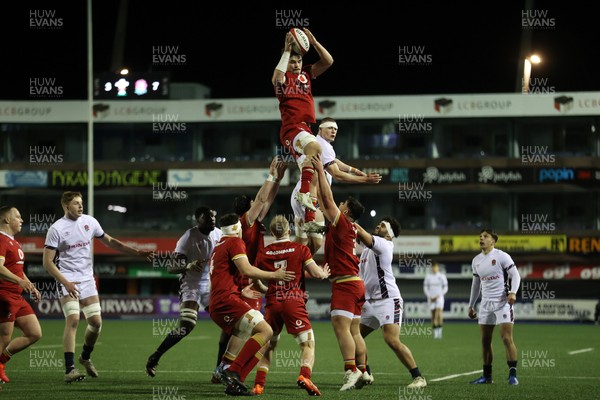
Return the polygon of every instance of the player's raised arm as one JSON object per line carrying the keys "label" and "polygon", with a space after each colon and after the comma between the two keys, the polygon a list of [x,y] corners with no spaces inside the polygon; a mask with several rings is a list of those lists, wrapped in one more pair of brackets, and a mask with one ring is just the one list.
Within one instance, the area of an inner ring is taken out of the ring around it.
{"label": "player's raised arm", "polygon": [[[336,162],[331,164],[327,167],[327,171],[332,175],[333,179],[339,182],[346,183],[357,183],[374,184],[378,184],[381,180],[381,175],[376,173],[372,173],[366,174],[352,167],[347,167],[345,171],[341,169],[339,164]],[[361,174],[354,173],[359,171]]]}
{"label": "player's raised arm", "polygon": [[359,241],[364,245],[369,248],[372,248],[374,239],[372,234],[368,232],[357,223],[355,222],[354,224],[357,229],[357,236]]}
{"label": "player's raised arm", "polygon": [[285,268],[281,268],[276,271],[272,272],[264,271],[250,264],[247,257],[245,255],[238,257],[234,258],[233,261],[236,266],[241,274],[248,277],[263,280],[277,280],[290,281],[295,278],[295,273],[291,271],[287,271]]}
{"label": "player's raised arm", "polygon": [[329,68],[331,67],[334,61],[333,57],[321,43],[317,41],[315,37],[312,33],[308,28],[303,28],[303,29],[309,40],[311,47],[313,47],[318,54],[320,59],[312,65],[311,72],[311,77],[315,78],[319,76]]}
{"label": "player's raised arm", "polygon": [[289,60],[291,55],[292,44],[293,38],[290,32],[288,32],[285,37],[284,50],[282,54],[279,62],[275,68],[272,77],[272,84],[275,86],[279,86],[285,84],[285,73],[287,72]]}
{"label": "player's raised arm", "polygon": [[115,250],[128,254],[132,255],[145,257],[148,261],[152,261],[153,253],[150,251],[144,251],[138,250],[132,247],[125,244],[119,240],[105,233],[99,240],[107,246]]}
{"label": "player's raised arm", "polygon": [[318,186],[319,200],[321,203],[321,208],[324,216],[331,222],[333,222],[339,213],[339,209],[335,203],[332,192],[324,172],[320,154],[312,156],[311,161],[318,175]]}

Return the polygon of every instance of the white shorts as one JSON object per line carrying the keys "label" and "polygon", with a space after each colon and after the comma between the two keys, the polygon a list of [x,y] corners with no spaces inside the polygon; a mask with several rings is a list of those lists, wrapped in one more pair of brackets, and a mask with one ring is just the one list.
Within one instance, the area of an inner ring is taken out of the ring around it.
{"label": "white shorts", "polygon": [[478,323],[481,325],[499,325],[505,323],[514,323],[514,314],[513,307],[505,300],[501,301],[489,300],[484,300],[479,304],[478,319]]}
{"label": "white shorts", "polygon": [[428,303],[430,311],[433,311],[438,308],[443,310],[444,306],[444,296],[438,296],[436,300],[432,302],[428,299]]}
{"label": "white shorts", "polygon": [[191,274],[182,274],[179,279],[180,283],[179,298],[181,303],[188,301],[194,301],[205,310],[209,303],[210,283],[199,279],[197,275],[195,276]]}
{"label": "white shorts", "polygon": [[[79,292],[79,296],[78,300],[82,300],[86,298],[99,295],[98,293],[95,280],[91,280],[83,281],[76,285]],[[59,283],[57,286],[60,293],[61,297],[70,296],[63,285]]]}
{"label": "white shorts", "polygon": [[377,329],[386,324],[401,324],[403,312],[403,298],[387,298],[389,299],[366,300],[362,308],[361,319],[360,323],[373,329]]}

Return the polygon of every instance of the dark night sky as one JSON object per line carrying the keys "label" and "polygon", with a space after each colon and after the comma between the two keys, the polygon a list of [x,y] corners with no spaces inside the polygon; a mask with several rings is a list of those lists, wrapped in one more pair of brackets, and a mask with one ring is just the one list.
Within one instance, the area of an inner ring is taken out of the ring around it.
{"label": "dark night sky", "polygon": [[[130,0],[124,44],[123,64],[137,72],[165,69],[152,65],[152,46],[179,46],[179,53],[186,56],[185,64],[169,67],[173,82],[200,82],[210,87],[214,98],[272,97],[271,74],[278,60],[286,30],[277,26],[276,10],[293,10],[305,19],[318,40],[330,51],[335,60],[334,66],[315,82],[313,90],[315,96],[436,94],[515,92],[520,43],[523,32],[522,17],[525,1],[392,1],[296,2],[282,1],[267,5],[263,2],[248,2],[238,8],[230,2],[186,1],[153,2],[142,0]],[[2,31],[2,87],[0,99],[30,100],[28,80],[32,77],[52,77],[64,88],[63,99],[82,99],[86,97],[86,0],[23,1],[3,5],[0,23]],[[596,66],[599,48],[596,42],[598,6],[591,2],[567,2],[537,1],[533,7],[555,21],[554,29],[532,29],[532,49],[543,55],[544,63],[534,67],[533,77],[543,78],[559,92],[599,90]],[[119,2],[115,0],[94,0],[94,73],[110,70]],[[54,10],[63,21],[62,29],[30,29],[30,10]],[[423,54],[431,57],[431,65],[399,65],[399,46],[423,46]],[[309,63],[315,60],[316,53],[312,50],[304,59]]]}

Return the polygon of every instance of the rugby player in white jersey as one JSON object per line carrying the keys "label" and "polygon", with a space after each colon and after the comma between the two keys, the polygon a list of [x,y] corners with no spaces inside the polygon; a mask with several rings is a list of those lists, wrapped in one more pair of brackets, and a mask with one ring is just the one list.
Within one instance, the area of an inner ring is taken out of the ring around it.
{"label": "rugby player in white jersey", "polygon": [[175,262],[169,265],[168,273],[179,273],[180,290],[179,288],[180,308],[179,326],[171,330],[158,347],[155,352],[151,354],[146,363],[146,374],[153,378],[156,374],[156,369],[161,357],[171,348],[192,332],[196,325],[200,306],[206,310],[209,304],[210,282],[208,263],[215,245],[221,239],[222,233],[216,226],[216,212],[208,206],[200,206],[195,211],[194,217],[197,223],[194,227],[187,229],[177,242],[174,257],[180,262]]}
{"label": "rugby player in white jersey", "polygon": [[427,274],[424,280],[423,285],[424,294],[426,295],[429,308],[431,312],[434,337],[434,339],[442,339],[443,316],[443,312],[445,296],[448,290],[448,283],[447,278],[444,274],[440,272],[439,265],[436,261],[432,266],[431,273]]}
{"label": "rugby player in white jersey", "polygon": [[93,270],[93,255],[91,246],[95,237],[111,248],[127,254],[152,258],[152,253],[134,249],[105,233],[97,220],[93,217],[83,213],[83,202],[81,193],[69,191],[62,194],[61,203],[65,215],[51,226],[47,233],[43,255],[43,266],[53,278],[57,280],[60,301],[66,321],[63,337],[63,345],[66,371],[65,378],[66,383],[83,380],[86,376],[75,368],[74,357],[77,328],[82,311],[87,323],[84,340],[83,350],[78,360],[85,368],[88,375],[95,378],[99,375],[90,358],[101,329],[102,324],[100,303]]}
{"label": "rugby player in white jersey", "polygon": [[[327,117],[322,119],[316,137],[317,141],[321,147],[322,153],[321,157],[327,180],[330,186],[333,180],[343,183],[358,183],[376,184],[380,182],[381,176],[376,173],[371,173],[367,174],[356,168],[342,162],[336,157],[336,153],[332,145],[336,138],[338,131],[338,126],[336,122],[333,118]],[[291,193],[291,204],[295,218],[294,222],[295,228],[295,241],[308,246],[313,255],[319,250],[323,243],[324,217],[320,209],[315,212],[306,209],[295,199],[300,191],[301,181],[300,179]],[[304,160],[305,156],[301,156],[298,160],[300,166]],[[317,200],[313,198],[313,203],[317,206]],[[316,178],[312,181],[316,185]],[[307,214],[310,220],[306,219]]]}
{"label": "rugby player in white jersey", "polygon": [[[472,265],[473,277],[469,305],[468,316],[472,319],[478,318],[482,340],[483,360],[483,376],[471,382],[473,384],[486,384],[493,383],[492,374],[493,353],[492,348],[492,337],[495,325],[499,325],[501,337],[506,351],[507,362],[509,369],[508,384],[513,385],[518,385],[517,374],[517,350],[513,340],[514,313],[513,308],[521,279],[514,262],[508,253],[495,248],[499,236],[492,229],[482,229],[479,234],[481,253],[473,258]],[[478,314],[475,310],[475,305],[481,293],[481,301]]]}
{"label": "rugby player in white jersey", "polygon": [[[381,327],[384,340],[411,374],[413,380],[407,387],[412,388],[423,388],[427,386],[427,382],[420,372],[410,350],[400,339],[400,328],[403,310],[403,301],[392,270],[393,253],[394,245],[392,240],[400,232],[400,224],[394,217],[384,217],[376,227],[372,235],[355,223],[358,230],[358,239],[364,246],[360,259],[360,277],[364,282],[366,290],[365,295],[366,300],[363,306],[360,322],[360,334],[365,337],[375,330]],[[368,367],[355,386],[359,389],[366,384],[371,384],[374,380]],[[357,363],[366,362],[366,354],[356,354]]]}

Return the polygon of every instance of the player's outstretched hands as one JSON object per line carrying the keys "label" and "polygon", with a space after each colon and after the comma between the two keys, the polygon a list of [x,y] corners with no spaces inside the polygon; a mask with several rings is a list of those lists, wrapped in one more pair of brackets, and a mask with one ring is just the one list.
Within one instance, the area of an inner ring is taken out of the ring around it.
{"label": "player's outstretched hands", "polygon": [[34,301],[39,302],[41,299],[41,295],[40,293],[32,282],[31,282],[27,280],[23,279],[17,283],[26,293],[29,293]]}
{"label": "player's outstretched hands", "polygon": [[286,270],[286,267],[282,267],[275,271],[274,274],[273,280],[276,280],[291,281],[296,278],[295,277],[295,272]]}
{"label": "player's outstretched hands", "polygon": [[324,171],[321,159],[321,156],[318,152],[317,154],[312,156],[311,158],[311,162],[317,171],[320,171],[318,172]]}
{"label": "player's outstretched hands", "polygon": [[510,305],[514,305],[514,304],[516,301],[516,294],[514,293],[509,293],[507,297],[507,301]]}
{"label": "player's outstretched hands", "polygon": [[321,279],[325,279],[329,277],[330,275],[330,269],[328,263],[326,263],[322,266],[323,274],[321,278]]}
{"label": "player's outstretched hands", "polygon": [[254,283],[252,283],[247,286],[243,288],[241,292],[242,296],[243,296],[250,299],[260,299],[263,295],[258,291],[254,289]]}
{"label": "player's outstretched hands", "polygon": [[139,256],[143,257],[149,262],[153,262],[154,256],[155,256],[153,251],[147,251],[137,250],[138,257]]}
{"label": "player's outstretched hands", "polygon": [[313,45],[316,43],[316,39],[312,33],[308,28],[304,27],[303,30],[305,34],[306,34],[310,44]]}
{"label": "player's outstretched hands", "polygon": [[30,293],[31,298],[37,303],[41,301],[42,299],[42,295],[34,284],[32,284],[33,287]]}
{"label": "player's outstretched hands", "polygon": [[277,157],[274,157],[270,166],[269,173],[278,180],[282,179],[287,169],[287,165],[279,156],[275,156]]}
{"label": "player's outstretched hands", "polygon": [[477,313],[473,308],[469,307],[468,314],[469,318],[471,319],[475,319],[477,317]]}
{"label": "player's outstretched hands", "polygon": [[382,177],[380,174],[376,173],[369,173],[367,176],[367,183],[372,184],[377,184],[381,181]]}

